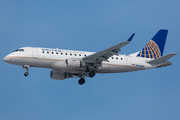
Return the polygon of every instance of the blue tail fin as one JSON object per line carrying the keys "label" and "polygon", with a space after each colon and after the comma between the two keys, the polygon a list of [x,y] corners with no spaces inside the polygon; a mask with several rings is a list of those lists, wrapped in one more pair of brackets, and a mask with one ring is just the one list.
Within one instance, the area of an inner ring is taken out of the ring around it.
{"label": "blue tail fin", "polygon": [[152,39],[153,40],[150,40],[146,46],[138,53],[137,57],[150,58],[156,59],[161,57],[163,54],[165,44],[168,31],[169,30],[160,29],[162,30],[159,30],[156,34]]}

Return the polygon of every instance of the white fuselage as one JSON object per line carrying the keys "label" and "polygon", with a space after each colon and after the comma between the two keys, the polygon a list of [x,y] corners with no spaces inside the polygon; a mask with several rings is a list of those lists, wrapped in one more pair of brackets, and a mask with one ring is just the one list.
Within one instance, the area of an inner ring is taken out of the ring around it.
{"label": "white fuselage", "polygon": [[[11,53],[4,58],[3,60],[9,63],[22,66],[24,65],[28,65],[31,67],[38,67],[54,69],[55,70],[70,73],[83,73],[85,72],[86,68],[82,66],[82,67],[75,69],[67,69],[66,66],[66,59],[77,59],[81,60],[84,56],[85,57],[95,53],[93,52],[76,51],[72,50],[54,49],[49,48],[29,47],[25,47],[18,49],[21,51],[16,51]],[[135,56],[119,55],[118,56],[114,55],[107,60],[110,62],[102,62],[102,66],[96,69],[95,70],[96,73],[112,73],[127,72],[132,71],[143,70],[157,67],[157,65],[152,65],[147,63],[147,61],[149,61],[153,59],[136,57]]]}
{"label": "white fuselage", "polygon": [[171,62],[166,61],[178,53],[171,53],[163,56],[163,52],[166,39],[168,30],[160,29],[156,34],[141,51],[128,55],[119,55],[118,53],[120,52],[122,47],[130,43],[135,33],[132,34],[130,38],[126,41],[120,43],[108,48],[98,52],[91,52],[79,51],[59,49],[32,47],[23,47],[14,51],[10,54],[6,56],[3,60],[8,63],[17,65],[21,65],[26,71],[23,75],[27,77],[29,75],[28,70],[29,67],[35,67],[48,68],[52,69],[50,73],[50,77],[55,80],[64,80],[64,79],[77,77],[80,78],[78,82],[82,86],[85,82],[85,78],[88,77],[92,78],[98,73],[117,73],[135,71],[168,66],[171,65]]}

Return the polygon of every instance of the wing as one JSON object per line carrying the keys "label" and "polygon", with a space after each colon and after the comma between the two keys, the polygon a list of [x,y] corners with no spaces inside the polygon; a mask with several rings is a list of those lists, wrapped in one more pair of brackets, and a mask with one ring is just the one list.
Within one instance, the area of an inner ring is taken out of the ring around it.
{"label": "wing", "polygon": [[119,55],[117,53],[122,50],[119,49],[124,46],[129,43],[130,43],[130,42],[132,39],[135,33],[133,33],[129,39],[127,41],[123,42],[120,43],[116,45],[104,50],[93,54],[83,58],[82,60],[86,63],[91,63],[91,64],[93,63],[95,68],[95,66],[98,67],[102,65],[100,64],[104,61],[110,62],[108,60],[111,56],[115,55]]}

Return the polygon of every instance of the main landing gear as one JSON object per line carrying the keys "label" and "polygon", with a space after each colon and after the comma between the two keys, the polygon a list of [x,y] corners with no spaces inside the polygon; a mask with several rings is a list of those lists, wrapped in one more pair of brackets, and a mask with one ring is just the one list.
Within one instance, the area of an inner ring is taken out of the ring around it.
{"label": "main landing gear", "polygon": [[90,78],[94,77],[96,73],[95,72],[94,70],[88,68],[90,67],[86,66],[86,68],[85,72],[88,72],[88,74]]}
{"label": "main landing gear", "polygon": [[77,82],[81,85],[83,85],[85,83],[85,79],[83,78],[79,78],[81,79]]}
{"label": "main landing gear", "polygon": [[94,70],[90,70],[89,74],[88,74],[90,78],[94,77],[96,73],[95,72]]}
{"label": "main landing gear", "polygon": [[[91,78],[94,77],[96,73],[95,72],[94,70],[88,70],[89,74],[88,72],[88,76]],[[85,83],[85,79],[84,79],[83,75],[82,75],[78,82],[81,86],[82,85]],[[87,72],[87,71],[86,70],[86,72]]]}
{"label": "main landing gear", "polygon": [[25,78],[26,77],[29,75],[28,70],[30,69],[27,69],[31,66],[27,65],[23,65],[23,69],[24,67],[26,71],[24,74]]}

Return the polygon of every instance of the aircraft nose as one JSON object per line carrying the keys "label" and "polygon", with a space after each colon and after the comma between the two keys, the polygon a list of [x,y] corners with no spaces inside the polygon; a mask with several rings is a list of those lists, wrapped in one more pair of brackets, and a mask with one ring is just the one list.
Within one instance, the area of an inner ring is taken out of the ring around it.
{"label": "aircraft nose", "polygon": [[4,63],[5,62],[8,62],[11,58],[7,56],[3,58]]}

